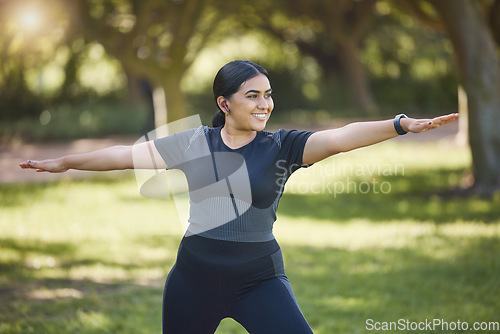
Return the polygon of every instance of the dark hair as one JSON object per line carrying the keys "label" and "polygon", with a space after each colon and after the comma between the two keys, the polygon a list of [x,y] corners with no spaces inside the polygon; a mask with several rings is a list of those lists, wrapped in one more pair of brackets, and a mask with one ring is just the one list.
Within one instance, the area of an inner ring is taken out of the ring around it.
{"label": "dark hair", "polygon": [[[248,60],[236,60],[228,63],[221,68],[215,77],[213,85],[213,93],[216,104],[219,96],[222,96],[227,99],[231,98],[233,94],[237,92],[241,85],[248,80],[260,74],[264,74],[269,78],[268,72],[263,67]],[[218,127],[225,124],[225,115],[218,105],[218,111],[212,120],[212,127]]]}

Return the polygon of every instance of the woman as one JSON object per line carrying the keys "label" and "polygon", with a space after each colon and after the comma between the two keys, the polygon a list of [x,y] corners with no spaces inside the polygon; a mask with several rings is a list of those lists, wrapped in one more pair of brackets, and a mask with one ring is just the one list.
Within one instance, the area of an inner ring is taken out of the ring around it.
{"label": "woman", "polygon": [[315,132],[280,130],[272,134],[264,129],[273,109],[272,91],[267,72],[263,67],[249,61],[233,61],[221,68],[215,78],[213,88],[215,100],[219,110],[213,120],[213,127],[200,127],[134,146],[134,157],[145,156],[134,164],[131,146],[117,146],[84,154],[72,155],[50,160],[22,162],[19,166],[49,172],[62,172],[72,169],[99,171],[138,168],[158,168],[181,169],[186,175],[190,193],[190,210],[189,227],[180,244],[176,263],[169,274],[165,286],[163,302],[163,333],[192,334],[214,333],[223,318],[232,317],[251,333],[313,333],[300,310],[285,273],[280,248],[272,233],[278,203],[287,179],[298,168],[315,163],[335,154],[374,144],[410,132],[417,133],[436,128],[457,118],[458,113],[429,119],[413,119],[400,114],[394,119],[382,121],[353,123],[341,128]]}

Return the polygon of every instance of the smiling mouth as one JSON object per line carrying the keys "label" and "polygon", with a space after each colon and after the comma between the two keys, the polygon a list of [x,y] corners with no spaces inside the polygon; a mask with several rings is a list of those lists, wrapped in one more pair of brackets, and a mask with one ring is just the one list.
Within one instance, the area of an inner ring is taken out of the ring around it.
{"label": "smiling mouth", "polygon": [[267,118],[267,114],[265,113],[252,113],[251,115],[256,118],[260,120],[266,120]]}

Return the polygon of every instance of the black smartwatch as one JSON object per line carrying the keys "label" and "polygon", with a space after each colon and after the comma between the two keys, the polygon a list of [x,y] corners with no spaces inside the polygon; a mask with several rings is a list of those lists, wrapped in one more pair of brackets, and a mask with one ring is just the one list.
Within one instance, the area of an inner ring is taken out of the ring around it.
{"label": "black smartwatch", "polygon": [[394,122],[394,127],[396,131],[399,135],[405,135],[407,132],[402,127],[400,123],[401,118],[406,118],[408,117],[404,114],[400,114],[396,116],[395,115]]}

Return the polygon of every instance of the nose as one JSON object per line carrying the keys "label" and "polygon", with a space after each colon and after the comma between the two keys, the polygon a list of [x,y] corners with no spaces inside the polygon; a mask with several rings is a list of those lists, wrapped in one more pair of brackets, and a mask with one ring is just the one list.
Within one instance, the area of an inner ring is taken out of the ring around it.
{"label": "nose", "polygon": [[269,105],[265,98],[261,97],[260,99],[259,97],[257,108],[260,109],[268,109],[269,107]]}

